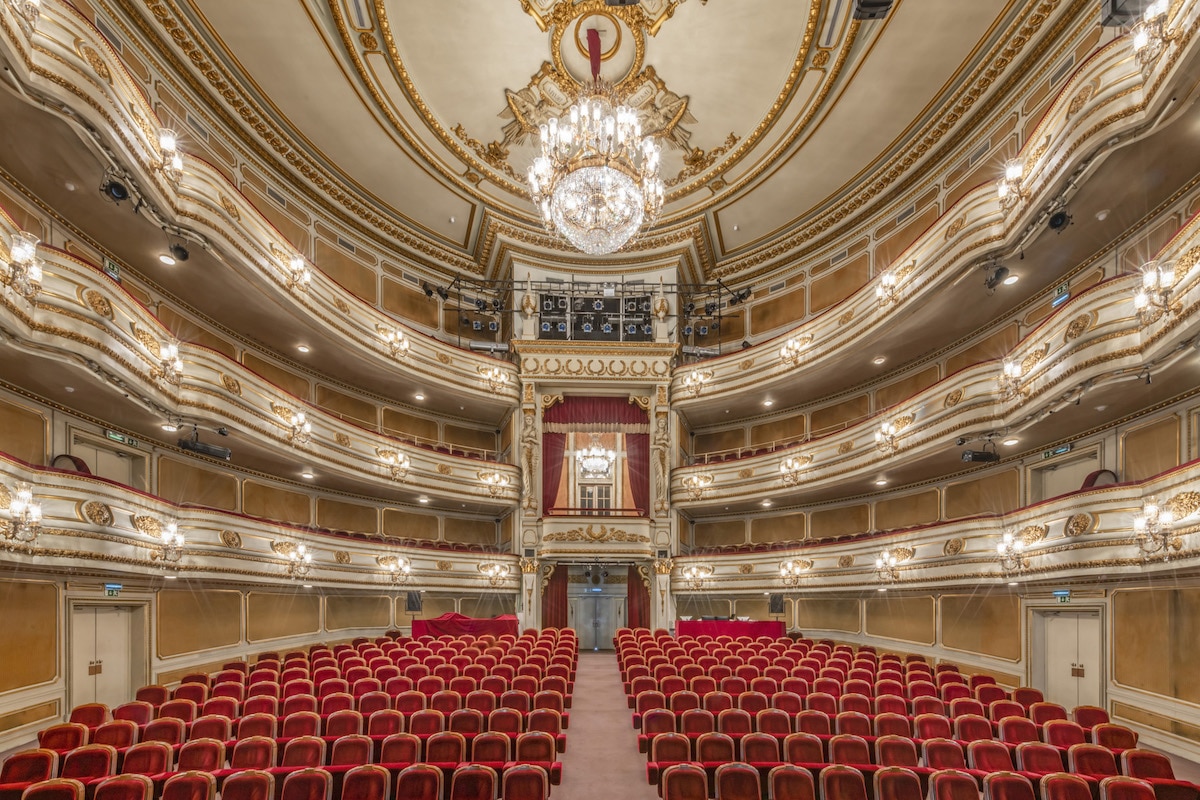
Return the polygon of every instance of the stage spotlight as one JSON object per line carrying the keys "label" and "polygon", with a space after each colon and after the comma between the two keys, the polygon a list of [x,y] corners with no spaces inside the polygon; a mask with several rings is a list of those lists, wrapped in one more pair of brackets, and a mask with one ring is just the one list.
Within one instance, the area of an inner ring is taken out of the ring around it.
{"label": "stage spotlight", "polygon": [[710,316],[716,314],[719,305],[715,302],[708,302],[705,306],[705,313]]}
{"label": "stage spotlight", "polygon": [[434,293],[434,289],[426,282],[422,282],[422,288],[427,298],[432,299]]}
{"label": "stage spotlight", "polygon": [[448,300],[448,291],[443,286],[437,286],[436,288],[436,292],[443,302]]}
{"label": "stage spotlight", "polygon": [[481,312],[486,311],[487,305],[486,301],[481,298],[479,298],[474,301],[475,308]]}
{"label": "stage spotlight", "polygon": [[100,190],[103,195],[108,199],[118,204],[123,201],[129,199],[130,195],[128,188],[122,183],[114,179],[108,179],[101,185]]}
{"label": "stage spotlight", "polygon": [[685,305],[683,310],[685,315],[689,316],[693,314],[696,307],[694,302],[690,302]]}
{"label": "stage spotlight", "polygon": [[188,249],[183,245],[179,243],[170,244],[169,250],[173,257],[180,262],[187,261],[190,256]]}
{"label": "stage spotlight", "polygon": [[499,312],[504,311],[504,303],[502,299],[497,298],[492,300],[492,307],[494,311]]}
{"label": "stage spotlight", "polygon": [[997,266],[985,281],[985,286],[990,292],[1002,283],[1009,273],[1008,268],[1003,266]]}

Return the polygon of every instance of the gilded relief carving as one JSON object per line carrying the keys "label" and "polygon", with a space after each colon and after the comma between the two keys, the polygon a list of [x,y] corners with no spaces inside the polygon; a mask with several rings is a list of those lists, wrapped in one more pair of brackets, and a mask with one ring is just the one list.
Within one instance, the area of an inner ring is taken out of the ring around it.
{"label": "gilded relief carving", "polygon": [[161,538],[162,528],[161,521],[156,517],[145,515],[135,515],[131,518],[133,526],[136,530],[145,535],[157,538]]}
{"label": "gilded relief carving", "polygon": [[346,565],[351,563],[351,559],[350,552],[339,550],[334,553],[336,564]]}
{"label": "gilded relief carving", "polygon": [[87,290],[84,294],[84,299],[87,306],[95,313],[99,316],[107,318],[111,320],[113,317],[113,311],[112,306],[108,299],[98,292],[94,290]]}
{"label": "gilded relief carving", "polygon": [[838,560],[838,568],[849,568],[853,566],[856,558],[852,555],[841,555]]}
{"label": "gilded relief carving", "polygon": [[754,564],[743,564],[739,566],[738,570],[740,574],[752,574],[754,571]]}
{"label": "gilded relief carving", "polygon": [[960,554],[964,548],[964,540],[960,537],[955,537],[946,541],[943,548],[943,554],[947,556],[955,556]]}
{"label": "gilded relief carving", "polygon": [[964,391],[960,388],[949,393],[946,397],[943,404],[945,408],[949,409],[957,405],[962,399],[964,395]]}
{"label": "gilded relief carving", "polygon": [[238,396],[242,396],[242,389],[239,381],[231,376],[222,373],[220,377],[222,383],[226,390],[232,394]]}
{"label": "gilded relief carving", "polygon": [[1022,361],[1022,375],[1028,375],[1033,368],[1045,358],[1049,350],[1049,345],[1047,344],[1029,353]]}
{"label": "gilded relief carving", "polygon": [[[521,444],[521,460],[523,496],[522,504],[525,509],[531,511],[536,511],[538,507],[538,501],[536,489],[537,468],[539,460],[540,446],[535,413],[531,410],[527,410],[522,417]],[[531,384],[526,384],[526,390],[532,389]]]}
{"label": "gilded relief carving", "polygon": [[350,437],[346,434],[342,433],[338,433],[334,436],[338,444],[343,447],[351,447],[351,442]]}
{"label": "gilded relief carving", "polygon": [[1017,537],[1027,546],[1037,543],[1045,539],[1048,534],[1048,527],[1044,525],[1030,525],[1023,528],[1018,532]]}
{"label": "gilded relief carving", "polygon": [[438,571],[445,572],[451,571],[455,568],[452,562],[443,560],[436,561],[436,567]]}
{"label": "gilded relief carving", "polygon": [[112,84],[112,76],[109,68],[100,55],[94,48],[78,39],[75,39],[75,46],[78,52],[84,59],[101,80],[108,84]]}
{"label": "gilded relief carving", "polygon": [[1064,341],[1069,342],[1078,338],[1092,328],[1096,318],[1095,312],[1078,315],[1068,326],[1064,334]]}
{"label": "gilded relief carving", "polygon": [[161,357],[161,346],[157,338],[150,333],[144,330],[135,324],[131,324],[131,329],[134,336],[150,353],[155,358]]}
{"label": "gilded relief carving", "polygon": [[243,544],[241,535],[235,531],[227,530],[223,530],[219,532],[219,537],[223,545],[231,549],[241,549]]}
{"label": "gilded relief carving", "polygon": [[738,477],[742,479],[747,479],[753,477],[754,473],[754,469],[750,468],[744,468],[738,471]]}
{"label": "gilded relief carving", "polygon": [[114,516],[110,507],[103,503],[96,501],[89,501],[84,503],[82,509],[83,515],[91,524],[101,527],[107,527],[112,525],[114,521]]}
{"label": "gilded relief carving", "polygon": [[1190,491],[1186,491],[1174,497],[1166,503],[1166,507],[1172,511],[1176,520],[1181,520],[1193,514],[1200,509],[1200,492]]}
{"label": "gilded relief carving", "polygon": [[650,543],[649,537],[641,534],[630,533],[616,528],[610,529],[605,525],[600,525],[597,531],[594,525],[590,524],[585,528],[578,528],[567,531],[552,532],[543,536],[543,541],[550,542],[576,542],[599,543],[613,542],[618,543]]}
{"label": "gilded relief carving", "polygon": [[1079,513],[1070,517],[1065,524],[1064,529],[1064,535],[1067,537],[1077,537],[1089,533],[1094,529],[1096,522],[1095,517],[1088,513]]}
{"label": "gilded relief carving", "polygon": [[438,473],[445,476],[449,476],[453,475],[453,469],[449,465],[445,464],[438,464],[436,469]]}
{"label": "gilded relief carving", "polygon": [[223,209],[235,222],[241,220],[241,216],[240,211],[230,198],[223,194],[219,194],[218,199]]}

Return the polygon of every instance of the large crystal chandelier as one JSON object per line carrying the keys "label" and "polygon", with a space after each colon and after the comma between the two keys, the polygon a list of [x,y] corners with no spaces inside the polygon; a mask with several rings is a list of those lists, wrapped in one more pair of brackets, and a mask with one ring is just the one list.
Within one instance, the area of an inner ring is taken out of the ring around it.
{"label": "large crystal chandelier", "polygon": [[564,118],[552,118],[540,127],[541,152],[529,170],[529,183],[533,201],[540,209],[546,229],[561,234],[579,250],[594,255],[610,253],[622,248],[643,224],[652,224],[663,206],[664,188],[659,175],[661,148],[652,136],[642,136],[641,125],[635,109],[615,103],[612,87],[599,76],[600,50],[598,31],[587,31],[593,80]]}
{"label": "large crystal chandelier", "polygon": [[593,434],[590,445],[585,448],[576,451],[575,456],[583,478],[600,479],[609,477],[616,457],[615,452],[602,446],[597,435]]}

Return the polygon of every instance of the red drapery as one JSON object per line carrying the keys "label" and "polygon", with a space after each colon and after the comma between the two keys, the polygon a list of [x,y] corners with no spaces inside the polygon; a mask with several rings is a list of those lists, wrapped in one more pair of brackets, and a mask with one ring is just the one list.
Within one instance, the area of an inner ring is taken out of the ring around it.
{"label": "red drapery", "polygon": [[639,514],[645,516],[649,515],[649,434],[634,433],[625,435],[626,451],[626,467],[629,477],[633,503]]}
{"label": "red drapery", "polygon": [[554,507],[562,474],[562,466],[567,433],[600,433],[617,432],[625,434],[626,452],[625,462],[629,477],[633,504],[643,516],[649,514],[649,414],[626,397],[588,397],[568,396],[543,412],[543,465],[542,480],[543,514]]}
{"label": "red drapery", "polygon": [[566,628],[568,623],[568,569],[565,565],[557,564],[551,576],[542,597],[542,628]]}
{"label": "red drapery", "polygon": [[543,464],[542,481],[542,504],[543,514],[548,513],[555,505],[562,474],[567,435],[563,433],[544,433],[542,445]]}
{"label": "red drapery", "polygon": [[627,626],[633,628],[649,628],[649,591],[642,579],[635,565],[629,565],[627,576]]}

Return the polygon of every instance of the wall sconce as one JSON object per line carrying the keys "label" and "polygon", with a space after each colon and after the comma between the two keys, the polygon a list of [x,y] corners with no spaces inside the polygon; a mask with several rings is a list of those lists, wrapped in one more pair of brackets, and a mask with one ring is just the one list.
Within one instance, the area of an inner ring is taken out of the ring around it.
{"label": "wall sconce", "polygon": [[1166,30],[1166,19],[1169,8],[1169,0],[1156,0],[1147,6],[1141,19],[1131,29],[1136,60],[1144,78],[1148,76],[1171,40],[1175,38],[1176,32]]}
{"label": "wall sconce", "polygon": [[507,385],[510,376],[504,370],[497,366],[484,367],[480,366],[478,371],[483,380],[487,385],[490,391],[497,393]]}
{"label": "wall sconce", "polygon": [[800,484],[801,478],[804,471],[813,459],[811,455],[790,456],[781,462],[780,469],[782,481],[785,486],[796,486]]}
{"label": "wall sconce", "polygon": [[408,354],[410,347],[410,343],[405,334],[397,329],[378,327],[377,329],[382,340],[387,344],[390,355],[394,358],[403,358]]}
{"label": "wall sconce", "polygon": [[1134,303],[1139,321],[1143,326],[1151,324],[1164,315],[1173,311],[1170,301],[1175,281],[1174,263],[1151,260],[1141,268],[1142,282],[1134,297]]}
{"label": "wall sconce", "polygon": [[177,521],[169,520],[162,527],[160,534],[161,543],[159,550],[151,555],[152,560],[161,560],[168,565],[176,565],[181,559],[186,538],[179,532]]}
{"label": "wall sconce", "polygon": [[4,284],[31,304],[40,291],[43,277],[42,262],[37,256],[37,251],[40,240],[32,234],[20,230],[12,235],[8,268],[3,278]]}
{"label": "wall sconce", "polygon": [[1023,539],[1009,532],[1005,532],[997,547],[997,551],[1002,570],[1006,574],[1016,573],[1028,567],[1028,558],[1024,553],[1025,543]]}
{"label": "wall sconce", "polygon": [[307,420],[304,411],[292,412],[290,417],[285,420],[290,427],[287,437],[290,443],[297,446],[306,444],[311,440],[312,424]]}
{"label": "wall sconce", "polygon": [[898,300],[898,277],[894,271],[890,270],[886,270],[879,275],[879,282],[876,288],[876,293],[877,299],[881,308],[885,308]]}
{"label": "wall sconce", "polygon": [[799,364],[804,353],[812,342],[813,338],[812,334],[805,334],[801,336],[789,338],[780,350],[780,359],[790,366],[795,366]]}
{"label": "wall sconce", "polygon": [[1149,561],[1151,556],[1161,554],[1163,562],[1169,561],[1172,550],[1178,552],[1182,546],[1182,541],[1172,530],[1175,520],[1174,511],[1168,507],[1160,506],[1154,497],[1150,497],[1143,504],[1142,513],[1135,516],[1133,520],[1135,539],[1144,561]]}
{"label": "wall sconce", "polygon": [[10,0],[10,4],[14,9],[29,25],[31,28],[35,28],[40,17],[40,0]]}
{"label": "wall sconce", "polygon": [[779,567],[781,581],[785,586],[792,587],[799,585],[802,579],[812,567],[814,563],[810,560],[798,559],[781,562]]}
{"label": "wall sconce", "polygon": [[289,273],[287,285],[290,290],[301,292],[307,292],[311,281],[311,273],[303,257],[299,255],[293,255],[290,260],[289,269]]}
{"label": "wall sconce", "polygon": [[304,543],[288,543],[281,548],[288,559],[285,569],[285,573],[294,580],[306,577],[310,573],[313,557]]}
{"label": "wall sconce", "polygon": [[682,484],[691,499],[696,500],[702,500],[707,490],[714,482],[714,476],[707,473],[686,475],[682,480]]}
{"label": "wall sconce", "polygon": [[412,571],[411,562],[406,558],[399,556],[381,556],[376,559],[378,564],[383,568],[392,585],[399,585],[407,583]]}
{"label": "wall sconce", "polygon": [[174,130],[164,128],[159,131],[159,142],[161,162],[160,168],[165,178],[171,183],[176,184],[181,180],[183,172],[183,157],[178,148],[178,137]]}
{"label": "wall sconce", "polygon": [[1019,159],[1014,159],[1006,162],[1004,174],[999,183],[997,191],[1002,213],[1006,215],[1019,204],[1019,202],[1027,197],[1027,193],[1023,186],[1024,163]]}
{"label": "wall sconce", "polygon": [[893,454],[898,448],[898,440],[897,442],[898,428],[893,422],[883,422],[875,433],[875,442],[878,449],[885,454]]}
{"label": "wall sconce", "polygon": [[153,376],[171,385],[179,385],[182,376],[183,364],[177,344],[173,342],[159,346],[159,365]]}
{"label": "wall sconce", "polygon": [[707,370],[703,371],[692,369],[685,377],[683,381],[683,388],[694,397],[698,397],[704,387],[713,377],[713,372]]}
{"label": "wall sconce", "polygon": [[504,582],[510,574],[510,569],[508,565],[499,563],[487,562],[479,565],[478,570],[493,588]]}
{"label": "wall sconce", "polygon": [[699,564],[701,565],[691,565],[681,569],[681,576],[689,588],[697,591],[702,589],[705,585],[706,581],[714,575],[715,569],[710,565]]}
{"label": "wall sconce", "polygon": [[504,474],[498,471],[488,471],[478,473],[478,477],[485,486],[492,497],[499,497],[509,485],[509,478]]}
{"label": "wall sconce", "polygon": [[1006,398],[1015,396],[1021,391],[1023,367],[1020,361],[1005,359],[1002,364],[1001,373],[998,377],[1001,395]]}
{"label": "wall sconce", "polygon": [[11,499],[9,506],[10,521],[1,529],[5,539],[30,547],[37,539],[41,532],[42,514],[41,504],[35,501],[31,486],[26,483],[19,483],[16,487],[15,497]]}
{"label": "wall sconce", "polygon": [[883,550],[876,559],[875,563],[875,567],[878,579],[883,582],[895,582],[898,578],[898,567],[899,560],[895,554],[888,550]]}
{"label": "wall sconce", "polygon": [[396,480],[403,480],[407,475],[411,466],[410,460],[408,456],[394,450],[386,449],[377,449],[377,454],[383,463],[388,467],[391,479]]}

